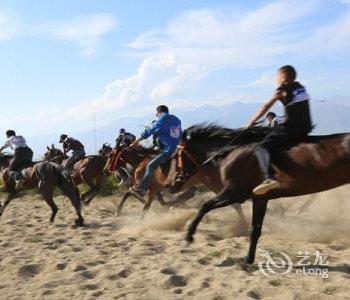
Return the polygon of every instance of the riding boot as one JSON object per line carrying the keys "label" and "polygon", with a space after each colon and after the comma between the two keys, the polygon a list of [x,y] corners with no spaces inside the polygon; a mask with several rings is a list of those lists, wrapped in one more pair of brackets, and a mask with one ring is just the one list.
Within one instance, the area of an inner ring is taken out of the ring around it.
{"label": "riding boot", "polygon": [[255,151],[255,153],[259,163],[261,171],[262,171],[264,180],[263,181],[263,182],[253,189],[253,193],[256,195],[262,195],[269,191],[277,188],[280,186],[278,181],[277,181],[271,176],[269,175],[271,174],[270,169],[271,168],[270,163],[270,156],[269,152],[265,149],[261,147],[258,147]]}

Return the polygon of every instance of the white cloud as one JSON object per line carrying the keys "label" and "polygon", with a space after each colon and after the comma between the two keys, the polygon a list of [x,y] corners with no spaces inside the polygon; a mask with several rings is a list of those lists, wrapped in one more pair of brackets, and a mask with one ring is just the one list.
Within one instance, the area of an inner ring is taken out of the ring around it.
{"label": "white cloud", "polygon": [[[138,36],[128,46],[129,54],[141,57],[141,62],[134,75],[123,79],[118,79],[108,84],[100,97],[70,108],[63,112],[55,112],[40,115],[40,124],[47,124],[52,127],[58,124],[75,127],[79,126],[84,127],[90,121],[93,113],[97,112],[105,122],[122,115],[141,114],[152,111],[157,104],[164,103],[173,107],[192,108],[209,104],[226,105],[236,101],[257,101],[268,95],[266,91],[274,85],[272,75],[265,75],[249,83],[223,90],[221,85],[212,84],[210,80],[213,74],[227,70],[238,73],[243,69],[250,69],[265,74],[261,67],[275,67],[276,61],[282,58],[291,60],[309,53],[303,50],[308,46],[313,54],[322,56],[331,49],[335,53],[339,50],[350,48],[349,41],[349,16],[345,13],[332,23],[320,23],[309,25],[307,19],[319,10],[319,1],[289,1],[284,0],[273,2],[246,12],[230,10],[206,9],[188,11],[172,19],[161,28],[152,29]],[[75,18],[69,21],[46,25],[44,29],[56,38],[78,43],[86,55],[93,55],[102,36],[115,28],[115,20],[111,16],[103,14]],[[206,84],[211,85],[208,93]],[[325,45],[325,41],[331,41]]]}
{"label": "white cloud", "polygon": [[18,17],[12,14],[0,13],[0,40],[7,40],[12,38],[17,34],[19,33],[20,27],[20,21]]}
{"label": "white cloud", "polygon": [[113,15],[106,13],[97,13],[99,14],[77,16],[71,19],[66,21],[54,22],[42,25],[41,25],[39,30],[47,34],[51,37],[55,39],[76,43],[79,45],[82,56],[89,57],[95,55],[98,49],[99,44],[103,36],[116,29],[117,22]]}

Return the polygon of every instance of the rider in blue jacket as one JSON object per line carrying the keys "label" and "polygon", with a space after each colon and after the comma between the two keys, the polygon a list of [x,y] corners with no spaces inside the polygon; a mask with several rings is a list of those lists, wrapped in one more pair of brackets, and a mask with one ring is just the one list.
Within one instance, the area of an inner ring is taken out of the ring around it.
{"label": "rider in blue jacket", "polygon": [[167,106],[163,105],[158,106],[156,111],[157,121],[153,123],[150,127],[145,129],[141,134],[141,137],[137,139],[130,145],[131,147],[137,145],[140,141],[148,138],[153,135],[157,135],[160,143],[160,147],[161,153],[151,160],[147,166],[144,176],[139,185],[140,186],[130,188],[130,191],[136,196],[140,198],[144,196],[147,192],[149,187],[152,180],[155,169],[163,164],[170,159],[172,154],[175,152],[180,140],[181,134],[182,133],[181,126],[181,122],[176,116],[169,114],[169,110]]}

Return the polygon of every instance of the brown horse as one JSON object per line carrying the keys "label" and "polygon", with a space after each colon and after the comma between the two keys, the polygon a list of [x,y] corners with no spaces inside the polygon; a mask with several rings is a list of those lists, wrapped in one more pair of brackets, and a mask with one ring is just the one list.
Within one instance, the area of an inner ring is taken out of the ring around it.
{"label": "brown horse", "polygon": [[[81,196],[82,202],[87,206],[98,193],[101,187],[102,182],[105,177],[104,171],[103,171],[106,161],[106,157],[98,155],[93,156],[88,156],[75,163],[73,169],[72,175],[72,179],[73,183],[77,186],[84,183],[89,186],[89,190]],[[44,155],[44,160],[62,164],[65,158],[62,151],[56,148],[53,144],[51,147],[47,147],[47,151]]]}
{"label": "brown horse", "polygon": [[[133,179],[128,182],[129,186],[138,182],[143,175],[145,168],[149,161],[151,159],[159,152],[153,151],[155,150],[145,148],[141,146],[134,147],[126,147],[123,149],[114,149],[108,157],[105,167],[105,172],[109,172],[111,169],[111,165],[114,162],[115,167],[118,168],[128,169],[128,165],[130,165],[132,170],[134,170]],[[147,201],[142,200],[144,199],[139,199],[144,205],[143,209],[144,211],[148,210],[155,197],[157,198],[161,205],[165,205],[161,192],[163,186],[166,182],[166,178],[163,174],[162,171],[157,169],[155,173],[155,177],[158,178],[153,180],[150,188]],[[117,214],[120,215],[123,206],[126,200],[131,194],[127,191],[123,196],[123,197],[118,206]],[[115,152],[113,151],[117,151],[119,157],[115,158]],[[115,163],[116,158],[117,160]]]}
{"label": "brown horse", "polygon": [[[210,166],[202,166],[194,176],[179,188],[175,190],[175,188],[171,191],[176,193],[183,192],[178,198],[179,200],[168,202],[164,201],[162,195],[162,191],[168,189],[169,184],[175,176],[173,170],[176,164],[176,157],[170,161],[169,172],[168,176],[165,176],[161,168],[156,168],[149,190],[148,199],[144,203],[142,199],[138,199],[144,204],[144,211],[149,209],[155,197],[155,195],[162,206],[172,206],[185,201],[193,196],[193,189],[196,185],[203,184],[215,193],[219,193],[222,188],[222,184],[218,170]],[[149,162],[159,152],[139,146],[137,147],[130,147],[121,152],[120,151],[119,161],[122,165],[128,162],[132,163],[135,170],[133,183],[138,184],[141,180],[145,172],[145,170]],[[232,206],[237,211],[243,228],[247,227],[247,222],[240,204],[236,204]],[[120,215],[125,202],[132,194],[128,191],[127,191],[118,205],[117,214]],[[106,165],[108,167],[110,161],[110,157]]]}
{"label": "brown horse", "polygon": [[[29,189],[38,188],[41,195],[50,207],[52,211],[50,222],[54,222],[58,209],[53,199],[53,195],[55,187],[58,186],[63,193],[65,195],[69,198],[79,218],[75,220],[75,226],[84,226],[84,220],[81,214],[81,203],[78,189],[71,183],[66,180],[62,174],[62,167],[56,164],[48,162],[40,162],[31,167],[27,168],[22,171],[25,179],[21,189]],[[0,205],[0,215],[1,217],[5,209],[11,201],[19,196],[18,191],[17,193],[13,178],[11,178],[9,170],[8,169],[4,171],[2,178],[4,186],[9,194],[3,206]]]}
{"label": "brown horse", "polygon": [[[184,133],[182,142],[187,151],[196,161],[199,166],[211,155],[221,149],[226,150],[208,163],[216,164],[221,173],[223,188],[218,196],[204,203],[188,229],[186,240],[191,243],[197,227],[204,215],[213,209],[227,206],[233,203],[242,203],[249,199],[253,200],[253,211],[249,250],[245,261],[250,264],[254,262],[256,249],[261,232],[268,201],[272,199],[309,194],[324,191],[350,182],[350,133],[321,136],[311,136],[299,141],[293,141],[281,148],[272,155],[272,166],[276,177],[280,184],[280,188],[259,196],[252,194],[253,188],[262,181],[263,175],[254,151],[257,142],[261,140],[262,129],[257,128],[232,130],[213,125],[206,126],[197,125],[187,129]],[[186,155],[184,161],[184,172],[192,176],[198,168]],[[232,139],[239,146],[225,147]]]}

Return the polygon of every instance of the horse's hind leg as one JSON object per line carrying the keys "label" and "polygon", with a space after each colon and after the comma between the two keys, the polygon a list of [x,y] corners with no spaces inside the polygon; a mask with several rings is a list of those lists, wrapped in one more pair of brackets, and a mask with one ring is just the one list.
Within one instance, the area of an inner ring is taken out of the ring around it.
{"label": "horse's hind leg", "polygon": [[15,197],[15,195],[11,193],[8,196],[8,197],[4,203],[4,204],[2,207],[0,204],[0,217],[1,217],[3,213],[5,210],[5,209]]}
{"label": "horse's hind leg", "polygon": [[44,198],[46,202],[50,207],[52,211],[51,217],[50,218],[50,222],[53,223],[55,219],[56,215],[58,211],[58,207],[57,206],[54,202],[52,197],[44,197]]}
{"label": "horse's hind leg", "polygon": [[83,217],[81,213],[81,207],[82,207],[79,195],[79,193],[78,189],[74,186],[71,187],[72,191],[70,195],[68,195],[68,196],[72,204],[75,209],[78,219],[75,220],[75,225],[78,226],[84,226],[84,221]]}
{"label": "horse's hind leg", "polygon": [[81,177],[84,183],[88,185],[90,189],[81,196],[82,203],[85,205],[88,205],[92,200],[95,196],[98,191],[99,188],[98,185],[95,185],[92,178],[88,178],[90,177],[84,174],[81,174]]}
{"label": "horse's hind leg", "polygon": [[148,198],[145,203],[143,209],[143,215],[148,211],[154,199],[156,192],[152,191],[154,190],[150,190],[149,189]]}
{"label": "horse's hind leg", "polygon": [[57,206],[54,202],[53,197],[53,191],[54,189],[52,185],[42,180],[40,180],[38,185],[39,191],[42,196],[46,202],[50,207],[52,211],[51,217],[50,218],[50,222],[53,223],[55,218],[58,211],[58,207]]}
{"label": "horse's hind leg", "polygon": [[266,212],[267,204],[268,200],[253,200],[253,207],[252,226],[250,236],[250,244],[248,254],[246,258],[246,262],[250,264],[254,263],[256,249],[258,241],[261,235],[262,226],[263,222]]}
{"label": "horse's hind leg", "polygon": [[126,200],[132,195],[131,192],[127,191],[123,196],[120,202],[119,203],[117,210],[117,216],[120,216],[121,214],[122,209]]}
{"label": "horse's hind leg", "polygon": [[156,196],[157,199],[162,206],[166,205],[165,201],[164,201],[162,193],[159,191],[157,191],[155,196]]}
{"label": "horse's hind leg", "polygon": [[233,192],[230,190],[223,190],[218,196],[212,199],[205,202],[200,209],[197,215],[190,225],[186,236],[186,241],[188,242],[192,242],[193,240],[193,235],[194,235],[199,224],[201,220],[204,216],[205,214],[214,209],[227,206],[234,203],[235,202],[240,202],[244,200],[246,198],[245,195],[237,194]]}

